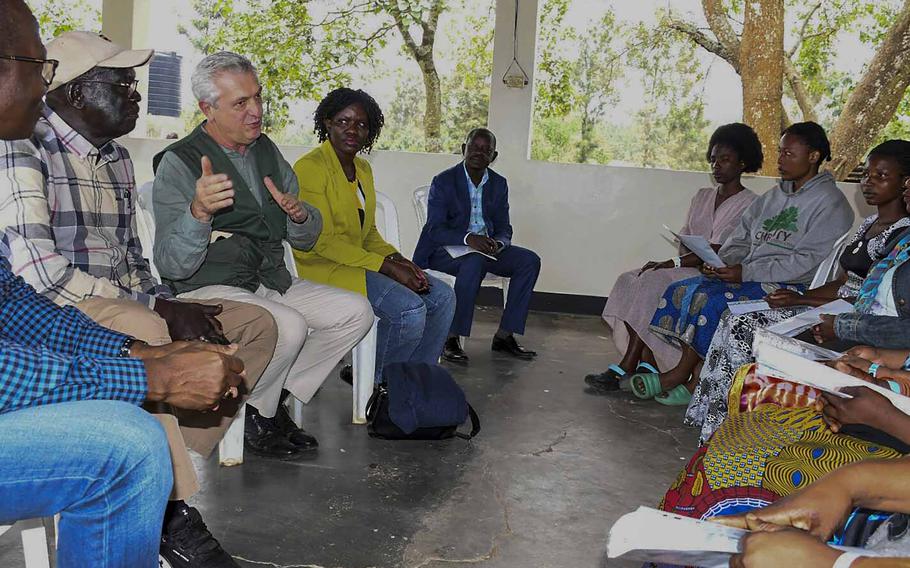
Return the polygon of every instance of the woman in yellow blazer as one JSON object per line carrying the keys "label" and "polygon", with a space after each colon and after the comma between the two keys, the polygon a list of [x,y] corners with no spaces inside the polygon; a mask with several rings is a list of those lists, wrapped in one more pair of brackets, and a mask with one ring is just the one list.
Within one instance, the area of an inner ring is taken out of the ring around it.
{"label": "woman in yellow blazer", "polygon": [[376,361],[376,381],[380,380],[383,366],[388,363],[409,361],[436,363],[441,353],[455,309],[455,294],[450,286],[428,275],[384,240],[375,227],[376,196],[370,164],[356,154],[370,151],[382,128],[384,117],[376,101],[364,91],[341,88],[329,93],[320,103],[315,113],[315,131],[322,144],[299,159],[294,167],[300,186],[299,198],[318,208],[322,214],[323,230],[312,251],[294,251],[300,277],[358,292],[367,296],[379,321]]}

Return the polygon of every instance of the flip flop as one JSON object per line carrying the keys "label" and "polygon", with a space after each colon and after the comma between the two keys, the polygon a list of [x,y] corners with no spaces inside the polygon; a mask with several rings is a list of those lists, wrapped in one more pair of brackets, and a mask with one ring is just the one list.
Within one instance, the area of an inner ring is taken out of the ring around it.
{"label": "flip flop", "polygon": [[644,373],[659,373],[658,369],[646,362],[640,361],[636,367],[634,373],[624,376],[619,382],[620,390],[627,392],[632,392],[631,377],[633,374]]}
{"label": "flip flop", "polygon": [[662,392],[660,381],[659,374],[655,373],[636,373],[631,379],[632,392],[637,398],[645,400],[653,398]]}
{"label": "flip flop", "polygon": [[663,405],[670,406],[688,406],[692,398],[692,395],[684,385],[678,385],[670,390],[654,397],[655,401]]}
{"label": "flip flop", "polygon": [[640,361],[637,365],[636,369],[636,373],[641,372],[659,373],[659,370],[650,364],[644,361]]}

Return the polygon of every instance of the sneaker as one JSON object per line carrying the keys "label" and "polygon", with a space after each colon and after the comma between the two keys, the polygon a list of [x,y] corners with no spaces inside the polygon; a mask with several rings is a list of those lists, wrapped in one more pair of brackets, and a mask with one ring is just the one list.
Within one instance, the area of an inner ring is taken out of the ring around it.
{"label": "sneaker", "polygon": [[181,502],[176,504],[170,519],[166,520],[160,543],[160,556],[173,568],[241,568],[226,551],[208,530],[197,509]]}

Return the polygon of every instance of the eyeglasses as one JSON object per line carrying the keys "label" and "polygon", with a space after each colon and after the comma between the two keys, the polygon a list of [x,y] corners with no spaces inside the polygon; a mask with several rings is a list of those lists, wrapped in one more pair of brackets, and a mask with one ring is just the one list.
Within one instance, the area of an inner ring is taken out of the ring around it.
{"label": "eyeglasses", "polygon": [[32,63],[38,64],[42,65],[41,73],[45,86],[50,86],[53,80],[59,61],[51,59],[40,59],[22,56],[8,55],[0,55],[0,59]]}
{"label": "eyeglasses", "polygon": [[137,91],[139,80],[137,79],[129,83],[113,82],[104,81],[96,80],[81,80],[77,82],[84,83],[94,83],[110,85],[119,87],[127,89],[127,98],[132,97]]}

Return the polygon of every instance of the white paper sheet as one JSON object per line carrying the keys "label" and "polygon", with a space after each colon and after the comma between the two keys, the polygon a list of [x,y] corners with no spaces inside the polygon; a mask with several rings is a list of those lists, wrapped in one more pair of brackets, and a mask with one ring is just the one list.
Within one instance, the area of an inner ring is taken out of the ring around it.
{"label": "white paper sheet", "polygon": [[[741,551],[741,540],[749,531],[729,527],[712,522],[681,516],[647,507],[639,507],[636,511],[626,514],[616,521],[608,533],[607,556],[611,558],[621,557],[625,560],[635,560],[687,566],[698,566],[711,568],[728,566],[730,556]],[[858,552],[868,556],[874,556],[875,552],[843,547],[834,547],[842,550]]]}
{"label": "white paper sheet", "polygon": [[739,542],[748,531],[732,528],[706,521],[681,516],[647,507],[639,507],[636,511],[629,513],[618,519],[609,532],[607,551],[609,559],[619,557],[693,566],[724,566],[731,555],[739,551]]}
{"label": "white paper sheet", "polygon": [[745,301],[738,301],[728,302],[728,308],[733,315],[738,315],[771,309],[766,301],[762,300],[747,300]]}
{"label": "white paper sheet", "polygon": [[689,250],[696,255],[709,266],[717,268],[726,266],[705,238],[699,235],[681,235],[676,233],[664,224],[664,228],[668,231],[681,243]]}
{"label": "white paper sheet", "polygon": [[[764,329],[756,330],[753,350],[760,372],[769,372],[774,376],[805,385],[846,398],[850,397],[840,392],[843,387],[867,387],[888,398],[894,406],[906,414],[910,414],[910,398],[887,389],[831,368],[804,355],[794,352],[791,346],[791,342],[805,346],[803,342],[774,334]],[[826,357],[837,353],[812,345]]]}
{"label": "white paper sheet", "polygon": [[825,314],[837,315],[843,313],[851,313],[853,310],[853,305],[845,300],[839,299],[821,306],[811,309],[785,320],[767,327],[767,330],[777,334],[786,336],[793,337],[821,322],[820,315]]}
{"label": "white paper sheet", "polygon": [[472,253],[479,254],[493,260],[498,260],[495,256],[483,253],[466,245],[458,245],[454,246],[445,246],[444,248],[452,258],[458,258]]}

